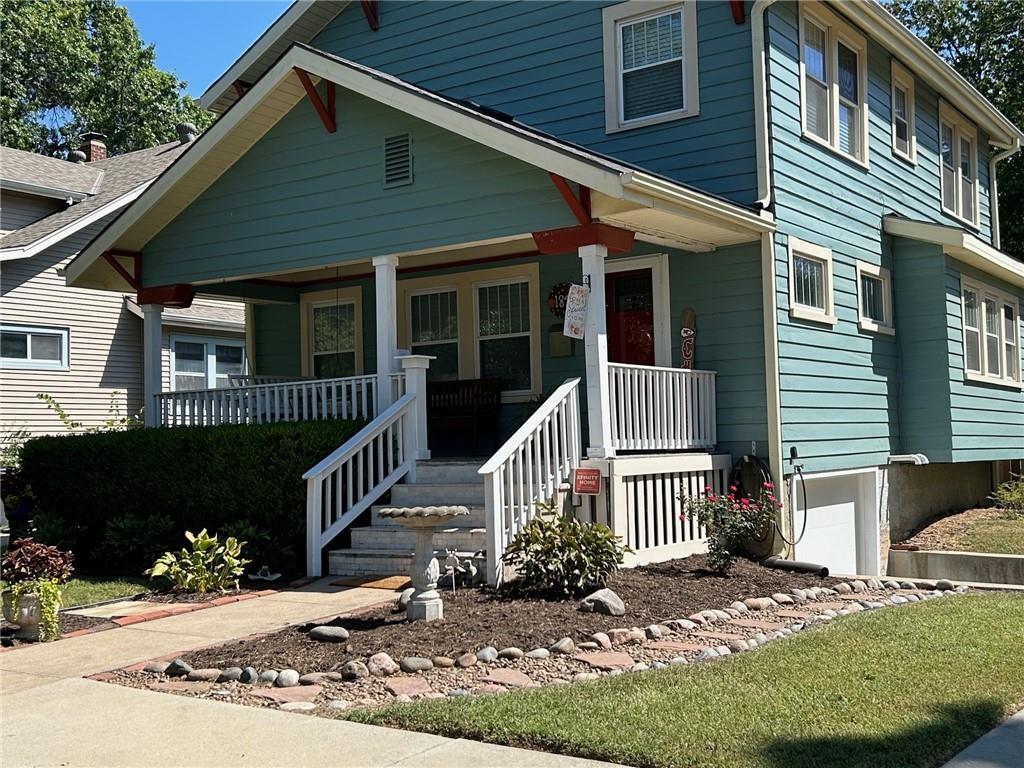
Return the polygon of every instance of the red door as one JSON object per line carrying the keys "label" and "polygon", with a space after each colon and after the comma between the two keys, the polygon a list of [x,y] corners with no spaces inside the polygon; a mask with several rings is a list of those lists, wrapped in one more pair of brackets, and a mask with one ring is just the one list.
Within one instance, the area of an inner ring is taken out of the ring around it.
{"label": "red door", "polygon": [[646,268],[628,271],[606,273],[606,311],[610,362],[653,366],[655,361],[652,269]]}

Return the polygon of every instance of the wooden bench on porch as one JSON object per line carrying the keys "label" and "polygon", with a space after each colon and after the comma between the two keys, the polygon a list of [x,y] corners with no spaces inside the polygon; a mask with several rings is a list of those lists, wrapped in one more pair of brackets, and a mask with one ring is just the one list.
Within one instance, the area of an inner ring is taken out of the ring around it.
{"label": "wooden bench on porch", "polygon": [[476,379],[468,380],[427,382],[427,417],[432,449],[436,455],[463,455],[480,456],[496,447],[499,434],[499,416],[501,400],[501,379]]}

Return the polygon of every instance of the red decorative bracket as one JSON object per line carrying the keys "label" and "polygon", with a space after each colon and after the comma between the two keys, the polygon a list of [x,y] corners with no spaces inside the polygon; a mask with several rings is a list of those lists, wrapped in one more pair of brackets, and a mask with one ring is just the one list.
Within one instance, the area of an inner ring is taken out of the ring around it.
{"label": "red decorative bracket", "polygon": [[582,246],[599,244],[606,246],[611,253],[629,253],[632,249],[636,233],[632,231],[597,222],[592,222],[572,227],[531,233],[538,249],[543,254],[553,255],[570,253]]}
{"label": "red decorative bracket", "polygon": [[238,79],[233,81],[232,85],[238,97],[241,98],[252,87],[251,83]]}
{"label": "red decorative bracket", "polygon": [[729,4],[732,14],[733,19],[736,25],[742,25],[745,20],[745,12],[743,0],[730,0]]}
{"label": "red decorative bracket", "polygon": [[361,5],[368,24],[372,31],[377,31],[379,27],[379,10],[377,0],[361,0]]}
{"label": "red decorative bracket", "polygon": [[191,285],[185,284],[175,284],[162,286],[137,289],[137,301],[138,305],[149,304],[160,304],[166,307],[179,308],[188,308],[192,303],[194,296],[194,291]]}
{"label": "red decorative bracket", "polygon": [[580,198],[577,198],[567,180],[563,177],[553,173],[548,173],[551,179],[577,220],[581,225],[590,223],[592,219],[590,205],[590,188],[580,185]]}
{"label": "red decorative bracket", "polygon": [[297,67],[294,69],[310,100],[328,132],[333,134],[337,129],[335,95],[335,84],[327,79],[326,84],[327,103],[325,105],[307,72]]}
{"label": "red decorative bracket", "polygon": [[[110,265],[134,290],[138,291],[141,286],[141,253],[115,250],[111,250],[103,253],[103,257]],[[120,262],[118,258],[127,258],[132,260],[133,265],[131,274]]]}

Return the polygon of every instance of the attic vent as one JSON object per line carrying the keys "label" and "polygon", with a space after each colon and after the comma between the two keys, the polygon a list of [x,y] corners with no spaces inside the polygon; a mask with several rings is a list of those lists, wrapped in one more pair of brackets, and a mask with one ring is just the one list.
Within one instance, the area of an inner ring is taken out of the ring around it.
{"label": "attic vent", "polygon": [[411,147],[411,135],[409,133],[384,138],[384,188],[411,184],[413,180],[413,161]]}

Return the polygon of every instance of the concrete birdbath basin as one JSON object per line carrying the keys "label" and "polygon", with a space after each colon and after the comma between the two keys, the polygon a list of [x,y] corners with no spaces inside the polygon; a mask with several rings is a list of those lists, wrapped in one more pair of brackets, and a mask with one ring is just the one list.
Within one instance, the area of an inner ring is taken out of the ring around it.
{"label": "concrete birdbath basin", "polygon": [[438,527],[460,516],[470,514],[466,506],[428,506],[416,507],[384,508],[379,513],[379,517],[393,520],[411,530],[415,536],[415,550],[410,573],[414,591],[408,603],[407,616],[409,621],[431,621],[443,618],[443,606],[440,594],[436,588],[440,573],[440,567],[434,556],[433,535]]}

